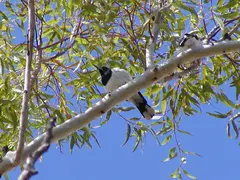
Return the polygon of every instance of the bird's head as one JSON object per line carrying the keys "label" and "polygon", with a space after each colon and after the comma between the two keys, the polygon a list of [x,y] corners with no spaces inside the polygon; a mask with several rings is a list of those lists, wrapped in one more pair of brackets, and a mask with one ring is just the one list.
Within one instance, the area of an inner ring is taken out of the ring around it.
{"label": "bird's head", "polygon": [[101,67],[94,65],[100,73],[101,75],[102,84],[105,86],[111,77],[112,75],[112,71],[109,67],[103,66]]}
{"label": "bird's head", "polygon": [[180,47],[188,47],[188,48],[198,44],[200,40],[199,39],[197,35],[196,34],[192,34],[186,33],[182,39],[179,44]]}
{"label": "bird's head", "polygon": [[102,67],[94,65],[100,73],[102,77],[103,76],[107,76],[106,75],[111,73],[111,69],[105,66],[102,66]]}

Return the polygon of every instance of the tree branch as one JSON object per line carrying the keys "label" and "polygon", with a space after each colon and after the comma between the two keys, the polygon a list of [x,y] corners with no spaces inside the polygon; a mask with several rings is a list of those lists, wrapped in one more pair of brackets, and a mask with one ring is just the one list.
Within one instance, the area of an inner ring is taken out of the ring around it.
{"label": "tree branch", "polygon": [[[237,30],[238,32],[238,30],[240,27],[240,23],[237,23],[233,28],[233,29],[229,31],[228,35],[230,36],[234,34]],[[225,39],[222,37],[218,40],[221,41]]]}
{"label": "tree branch", "polygon": [[[64,138],[68,136],[79,129],[83,128],[86,125],[95,119],[108,111],[121,102],[129,98],[134,94],[140,90],[149,86],[153,84],[157,81],[162,80],[166,77],[174,73],[179,65],[193,62],[197,59],[201,59],[201,60],[205,57],[221,54],[224,52],[234,52],[240,50],[240,39],[237,41],[231,41],[227,42],[225,41],[217,43],[213,46],[209,45],[205,45],[186,50],[186,51],[178,55],[167,60],[165,64],[155,67],[154,69],[148,70],[142,75],[139,77],[134,79],[111,93],[106,95],[103,99],[98,102],[83,113],[76,116],[53,128],[53,138],[51,139],[51,143],[59,140]],[[23,163],[30,154],[38,149],[45,136],[46,132],[36,138],[24,148],[22,162]],[[3,158],[0,164],[0,174],[2,174],[9,170],[13,168],[11,161],[12,155],[16,152],[9,151]]]}
{"label": "tree branch", "polygon": [[31,176],[36,175],[38,172],[35,170],[34,165],[36,162],[40,157],[43,153],[47,152],[50,146],[50,143],[53,136],[52,134],[52,130],[54,126],[56,119],[57,118],[52,118],[54,119],[51,119],[46,132],[45,135],[44,139],[41,146],[34,152],[29,155],[26,161],[26,164],[24,164],[24,169],[20,175],[18,179],[19,180],[27,180],[31,178]]}
{"label": "tree branch", "polygon": [[30,86],[32,90],[33,85],[35,81],[36,79],[37,81],[37,76],[41,69],[42,53],[42,38],[43,28],[43,24],[41,20],[40,20],[39,24],[40,22],[39,34],[37,38],[37,29],[35,25],[35,29],[36,35],[37,51],[36,62],[36,66],[34,70],[32,71],[31,78]]}
{"label": "tree branch", "polygon": [[34,31],[35,25],[35,15],[34,0],[29,0],[28,3],[28,14],[29,18],[28,27],[28,45],[26,61],[26,65],[24,83],[24,89],[22,102],[22,106],[20,118],[19,138],[19,139],[16,152],[16,156],[14,160],[13,164],[19,164],[21,159],[22,153],[23,147],[24,149],[25,133],[28,122],[28,103],[31,90],[30,87],[31,65],[33,54]]}
{"label": "tree branch", "polygon": [[[180,72],[174,73],[171,75],[164,78],[163,77],[163,81],[161,82],[166,82],[171,80],[181,78],[186,75],[191,73],[191,72],[199,67],[199,63],[193,63],[191,66],[186,69],[184,69],[184,70]],[[199,61],[200,63],[200,60],[196,60]]]}
{"label": "tree branch", "polygon": [[69,49],[73,47],[73,46],[76,42],[76,40],[74,40],[71,44],[62,51],[57,53],[57,54],[53,56],[46,59],[43,59],[42,62],[45,63],[49,61],[53,60],[65,54]]}
{"label": "tree branch", "polygon": [[168,10],[171,6],[171,4],[166,5],[165,2],[165,0],[163,0],[161,7],[162,5],[162,7],[156,10],[155,10],[153,18],[152,16],[153,22],[153,26],[150,34],[151,34],[150,38],[149,43],[146,49],[146,65],[148,69],[150,69],[154,67],[154,62],[153,55],[155,50],[156,44],[160,30],[161,23],[163,22],[163,14],[161,12]]}

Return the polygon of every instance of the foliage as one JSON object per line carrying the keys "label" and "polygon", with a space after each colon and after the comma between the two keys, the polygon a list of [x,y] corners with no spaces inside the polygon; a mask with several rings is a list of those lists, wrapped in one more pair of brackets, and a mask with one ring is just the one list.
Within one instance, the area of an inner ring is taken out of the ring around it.
{"label": "foliage", "polygon": [[[27,142],[31,141],[38,134],[44,131],[50,116],[57,116],[57,123],[60,124],[79,113],[83,112],[104,96],[102,86],[99,81],[99,73],[94,69],[93,64],[100,65],[108,64],[112,67],[126,68],[133,76],[144,73],[145,59],[145,52],[151,35],[150,30],[153,24],[154,14],[153,6],[158,2],[138,1],[122,0],[118,1],[108,0],[90,1],[68,0],[70,1],[58,0],[49,1],[43,0],[38,0],[36,4],[36,35],[34,43],[34,62],[32,66],[32,72],[38,74],[32,83],[32,91],[29,106],[30,117],[27,132]],[[151,134],[161,146],[165,145],[174,140],[176,145],[169,150],[169,155],[163,162],[179,157],[181,164],[170,176],[181,180],[183,174],[192,179],[197,179],[187,172],[183,166],[186,161],[186,155],[199,155],[185,150],[178,144],[178,134],[192,135],[180,128],[182,117],[202,113],[201,106],[215,101],[226,106],[226,112],[208,112],[212,117],[230,119],[227,128],[227,134],[232,137],[230,130],[232,126],[236,138],[238,134],[238,125],[236,119],[240,116],[236,113],[240,106],[236,103],[240,93],[239,52],[206,58],[198,69],[181,78],[162,83],[158,83],[146,89],[144,95],[151,100],[160,118],[154,122],[138,121],[140,117],[132,117],[133,107],[116,107],[107,113],[104,120],[99,123],[99,128],[111,120],[111,115],[117,113],[127,124],[126,138],[124,144],[131,138],[135,137],[134,151],[141,145],[146,134]],[[0,146],[8,146],[14,149],[16,145],[22,94],[25,62],[27,51],[27,3],[23,1],[5,1],[5,6],[0,12],[0,71],[1,75],[0,84],[0,127],[1,131],[0,138]],[[240,21],[239,10],[240,6],[237,0],[226,1],[220,0],[216,2],[210,1],[184,1],[177,0],[172,2],[172,6],[167,12],[163,12],[164,20],[161,25],[160,38],[161,42],[157,44],[154,56],[155,62],[161,64],[174,55],[180,37],[188,30],[194,30],[199,36],[212,43],[219,41],[224,34],[232,30]],[[81,148],[85,145],[91,147],[90,138],[99,144],[90,123],[88,126],[74,133],[65,139],[69,142],[71,151],[75,145]],[[235,99],[231,99],[223,90],[229,83],[235,90]],[[232,31],[232,40],[239,38],[239,31]],[[190,65],[186,65],[176,71],[180,71]],[[164,140],[160,141],[158,136],[163,136]]]}

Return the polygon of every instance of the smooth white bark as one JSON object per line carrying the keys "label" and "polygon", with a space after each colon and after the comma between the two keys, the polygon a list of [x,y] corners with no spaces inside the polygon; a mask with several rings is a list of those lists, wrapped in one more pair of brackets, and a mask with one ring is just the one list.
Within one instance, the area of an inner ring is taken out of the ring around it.
{"label": "smooth white bark", "polygon": [[29,16],[28,25],[28,37],[27,42],[28,40],[28,46],[26,60],[26,65],[24,83],[24,89],[22,102],[22,106],[20,118],[19,133],[19,138],[17,146],[16,155],[14,164],[19,164],[24,146],[25,140],[25,135],[28,122],[28,104],[31,91],[30,85],[31,71],[31,67],[33,55],[33,45],[34,39],[35,19],[35,13],[34,0],[29,0],[28,3],[28,18]]}
{"label": "smooth white bark", "polygon": [[[137,92],[141,89],[145,88],[166,77],[172,74],[178,66],[187,62],[191,62],[197,59],[201,59],[205,57],[222,54],[224,52],[231,52],[240,51],[240,39],[237,41],[224,41],[214,45],[215,46],[207,45],[201,46],[194,49],[189,49],[185,52],[178,55],[168,60],[166,64],[158,66],[150,70],[148,70],[142,75],[138,78],[134,79],[130,82],[122,86],[115,91],[113,91],[110,95],[108,94],[101,100],[92,107],[88,109],[85,113],[80,114],[55,127],[53,130],[53,137],[52,142],[62,139],[70,135],[77,130],[80,129],[101,115],[105,113],[116,105],[127,99]],[[27,145],[25,147],[23,152],[22,161],[24,161],[30,153],[36,150],[41,144],[44,138],[45,134],[42,134]],[[0,164],[0,174],[2,174],[7,171],[8,171],[14,167],[11,163],[14,152],[8,152]]]}

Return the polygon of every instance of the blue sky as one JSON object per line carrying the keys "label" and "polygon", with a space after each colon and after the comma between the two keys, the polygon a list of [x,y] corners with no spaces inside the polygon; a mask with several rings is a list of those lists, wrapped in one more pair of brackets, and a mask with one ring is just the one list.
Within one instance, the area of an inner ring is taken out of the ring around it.
{"label": "blue sky", "polygon": [[[69,150],[69,145],[66,143],[62,149],[63,154],[56,149],[56,145],[52,145],[50,150],[44,156],[43,161],[36,164],[39,174],[33,177],[32,180],[51,179],[56,179],[61,180],[68,179],[75,180],[79,179],[92,180],[102,179],[106,180],[139,179],[137,180],[154,179],[168,179],[168,177],[175,169],[179,164],[179,159],[177,158],[169,162],[164,163],[160,162],[168,156],[167,151],[175,144],[174,140],[165,146],[159,147],[153,137],[149,133],[146,137],[144,143],[144,150],[138,149],[133,153],[131,152],[134,143],[131,139],[124,148],[121,145],[124,139],[126,127],[125,121],[121,119],[117,116],[113,116],[108,124],[96,130],[98,138],[101,144],[101,149],[93,142],[93,149],[85,148],[82,149],[74,148],[72,155]],[[238,155],[239,151],[239,146],[237,140],[232,140],[227,137],[226,130],[227,120],[213,118],[204,113],[212,109],[211,105],[203,106],[203,114],[184,118],[180,126],[183,129],[191,132],[193,136],[183,135],[178,137],[183,149],[201,154],[204,157],[191,156],[187,156],[187,162],[183,167],[199,179],[216,179],[220,180],[235,179],[239,178],[238,167],[240,159]],[[20,173],[18,169],[14,169],[9,175],[10,179],[16,179]],[[226,110],[220,105],[216,105],[219,110]],[[160,136],[160,141],[164,138]],[[186,176],[184,179],[188,179]]]}
{"label": "blue sky", "polygon": [[[92,141],[93,149],[85,148],[79,150],[76,146],[71,154],[69,144],[65,143],[62,149],[63,154],[57,149],[57,145],[53,144],[48,152],[44,154],[42,162],[37,161],[36,168],[40,173],[33,177],[32,180],[53,179],[63,180],[67,179],[76,180],[82,179],[87,180],[112,180],[135,179],[140,180],[153,179],[168,179],[169,175],[179,166],[179,158],[176,158],[166,163],[160,162],[168,156],[168,150],[176,145],[175,141],[171,140],[166,146],[159,146],[151,135],[148,133],[144,140],[144,147],[143,152],[139,147],[133,154],[132,151],[135,141],[131,139],[123,148],[121,145],[124,141],[126,130],[126,122],[117,115],[113,115],[108,123],[102,127],[95,130],[101,146],[101,149]],[[179,140],[184,150],[195,152],[203,156],[202,157],[192,156],[187,156],[187,162],[183,167],[189,172],[200,180],[211,179],[216,180],[239,179],[239,167],[240,157],[238,156],[240,149],[237,140],[228,139],[226,132],[227,119],[217,119],[206,114],[206,112],[210,112],[214,111],[225,112],[228,110],[223,106],[212,101],[213,104],[217,109],[209,105],[202,106],[202,114],[198,114],[193,116],[188,117],[184,116],[179,128],[191,132],[194,136],[179,135]],[[18,178],[21,169],[17,168],[8,173],[10,180]],[[235,98],[235,90],[228,88],[227,84],[224,92]],[[139,116],[138,111],[132,110],[133,116]],[[161,142],[165,138],[160,136],[159,138]],[[186,177],[182,179],[190,179]]]}

